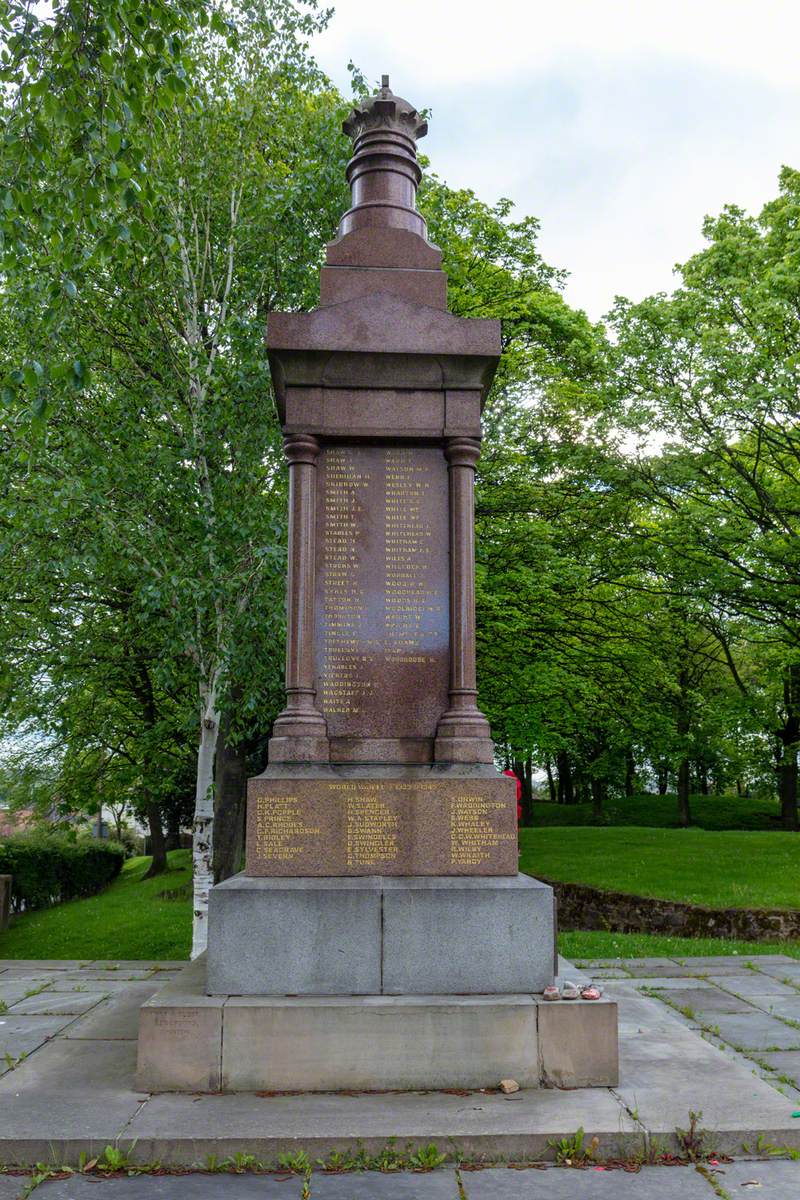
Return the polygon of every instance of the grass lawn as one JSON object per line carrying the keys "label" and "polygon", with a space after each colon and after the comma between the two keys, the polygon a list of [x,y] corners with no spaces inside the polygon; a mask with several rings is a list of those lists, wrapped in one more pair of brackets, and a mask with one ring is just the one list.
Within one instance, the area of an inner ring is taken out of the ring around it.
{"label": "grass lawn", "polygon": [[191,903],[190,899],[164,900],[161,892],[180,889],[189,883],[191,876],[190,851],[180,850],[169,853],[169,872],[147,880],[142,879],[151,861],[145,857],[132,858],[125,863],[120,877],[103,892],[91,898],[76,900],[18,917],[7,932],[0,934],[0,958],[45,959],[188,959],[191,941]]}
{"label": "grass lawn", "polygon": [[689,902],[713,907],[800,908],[800,835],[785,832],[680,830],[633,827],[584,827],[572,826],[520,830],[521,871],[567,882],[578,882],[633,894]]}
{"label": "grass lawn", "polygon": [[568,959],[579,962],[585,959],[600,959],[652,957],[678,957],[727,955],[740,954],[745,962],[760,955],[779,954],[800,959],[800,941],[786,941],[778,943],[737,941],[725,939],[673,937],[667,935],[624,933],[601,931],[562,931],[559,935],[559,951]]}
{"label": "grass lawn", "polygon": [[[779,832],[712,831],[646,828],[570,826],[521,830],[521,870],[561,880],[580,882],[641,895],[681,900],[718,907],[800,907],[800,836]],[[179,959],[188,957],[191,931],[191,900],[162,898],[162,893],[184,889],[190,878],[190,852],[171,852],[169,873],[144,881],[149,858],[128,859],[118,880],[97,896],[18,917],[8,932],[0,935],[0,958],[64,958]],[[800,959],[800,942],[778,944],[602,932],[563,932],[559,939],[561,952],[571,959],[659,956],[784,953]]]}
{"label": "grass lawn", "polygon": [[[591,804],[563,805],[540,802],[534,805],[534,826],[611,825],[671,828],[678,827],[677,800],[675,794],[659,795],[642,794],[606,802],[601,822],[594,822]],[[690,798],[692,825],[705,829],[781,830],[780,811],[777,799],[747,799],[736,796],[705,796],[697,794]]]}

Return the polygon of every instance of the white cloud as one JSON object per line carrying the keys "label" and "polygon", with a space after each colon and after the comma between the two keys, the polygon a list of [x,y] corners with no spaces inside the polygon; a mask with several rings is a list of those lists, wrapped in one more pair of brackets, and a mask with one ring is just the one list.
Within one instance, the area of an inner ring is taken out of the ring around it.
{"label": "white cloud", "polygon": [[520,213],[533,213],[542,219],[541,250],[552,263],[570,270],[569,299],[599,317],[617,292],[637,297],[672,285],[671,266],[699,248],[701,217],[732,201],[755,211],[776,192],[777,172],[784,161],[800,166],[800,72],[797,67],[800,6],[795,0],[701,0],[658,3],[653,0],[563,0],[559,5],[499,0],[490,5],[414,0],[380,8],[363,0],[340,0],[330,28],[314,45],[321,63],[343,89],[347,86],[346,61],[351,57],[371,79],[388,70],[395,88],[418,106],[432,108],[431,133],[424,146],[436,172],[456,186],[470,186],[487,201],[510,195]]}

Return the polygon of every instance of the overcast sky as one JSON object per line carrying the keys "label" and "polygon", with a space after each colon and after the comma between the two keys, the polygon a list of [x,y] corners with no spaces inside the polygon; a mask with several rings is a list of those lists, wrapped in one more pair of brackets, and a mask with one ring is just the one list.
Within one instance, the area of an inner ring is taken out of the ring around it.
{"label": "overcast sky", "polygon": [[701,218],[732,202],[754,212],[777,193],[777,177],[782,163],[800,167],[800,0],[402,0],[331,0],[337,10],[329,28],[313,45],[320,64],[347,94],[350,57],[371,81],[388,71],[393,89],[417,106],[433,110],[429,133],[423,144],[434,171],[454,186],[469,186],[485,201],[510,196],[519,214],[533,214],[541,220],[540,250],[549,262],[570,272],[567,298],[598,319],[619,293],[634,299],[673,286],[672,267],[702,246]]}

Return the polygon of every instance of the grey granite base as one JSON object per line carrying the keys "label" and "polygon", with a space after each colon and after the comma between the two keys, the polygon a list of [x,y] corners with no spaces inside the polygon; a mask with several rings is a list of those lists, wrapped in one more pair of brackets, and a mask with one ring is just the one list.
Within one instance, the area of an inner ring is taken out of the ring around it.
{"label": "grey granite base", "polygon": [[616,1086],[618,1079],[617,1005],[612,1001],[546,1003],[533,994],[291,997],[249,996],[208,997],[205,992],[205,961],[201,956],[143,1005],[140,1011],[137,1086],[146,1091],[249,1092],[494,1088],[502,1078],[513,1078],[524,1088],[555,1086],[561,1088]]}
{"label": "grey granite base", "polygon": [[555,920],[552,889],[524,874],[513,877],[417,877],[253,878],[240,874],[211,889],[209,906],[208,987],[209,995],[351,995],[510,994],[540,991],[554,979]]}

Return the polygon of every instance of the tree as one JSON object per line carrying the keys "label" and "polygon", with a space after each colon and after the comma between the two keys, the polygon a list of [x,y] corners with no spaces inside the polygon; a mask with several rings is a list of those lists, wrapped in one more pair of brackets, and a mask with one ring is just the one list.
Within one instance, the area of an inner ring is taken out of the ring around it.
{"label": "tree", "polygon": [[781,658],[782,710],[773,734],[780,749],[778,780],[785,827],[797,829],[797,697],[793,679],[800,666],[799,432],[800,318],[796,300],[800,282],[800,173],[785,167],[780,178],[780,195],[754,219],[733,206],[703,225],[708,246],[681,268],[683,283],[671,297],[655,296],[635,306],[620,300],[613,315],[618,337],[618,385],[633,424],[659,428],[670,440],[657,460],[641,462],[641,484],[648,501],[664,516],[660,537],[670,554],[690,564],[698,593],[720,629],[729,621],[745,622],[750,640],[764,644]]}
{"label": "tree", "polygon": [[[192,709],[198,729],[194,821],[196,954],[204,944],[205,908],[213,861],[213,772],[219,730],[227,708],[229,739],[269,722],[279,706],[284,577],[284,478],[262,339],[265,316],[275,304],[303,307],[314,301],[314,258],[341,210],[342,167],[319,169],[326,146],[342,153],[331,133],[341,118],[342,102],[306,58],[303,41],[311,25],[288,5],[249,5],[234,49],[219,40],[200,56],[192,90],[204,103],[187,105],[153,148],[147,168],[159,181],[159,203],[135,209],[140,228],[123,253],[88,270],[63,332],[64,345],[83,345],[94,369],[82,388],[51,389],[47,424],[16,419],[6,429],[16,457],[8,515],[35,500],[42,525],[70,530],[69,553],[55,564],[70,580],[80,576],[92,604],[120,571],[130,582],[134,626],[143,630],[147,668],[158,689],[179,692],[185,738]],[[43,569],[32,612],[43,621],[55,595]],[[34,328],[23,289],[13,298],[26,329]],[[35,465],[35,481],[18,460],[23,452]],[[74,600],[57,593],[75,621]]]}

